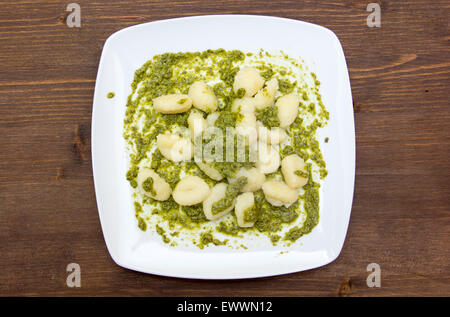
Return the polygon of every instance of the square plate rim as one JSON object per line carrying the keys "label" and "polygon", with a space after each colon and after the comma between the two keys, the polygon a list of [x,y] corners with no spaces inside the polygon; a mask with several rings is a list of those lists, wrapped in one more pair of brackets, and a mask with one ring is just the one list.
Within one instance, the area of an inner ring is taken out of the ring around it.
{"label": "square plate rim", "polygon": [[306,25],[328,33],[338,45],[343,58],[343,64],[345,67],[345,73],[347,81],[345,89],[349,90],[351,99],[351,89],[347,66],[342,46],[338,38],[334,32],[327,28],[316,24],[304,21],[281,17],[259,15],[237,14],[220,14],[218,15],[200,15],[185,17],[180,17],[160,20],[142,23],[130,26],[119,30],[110,35],[105,41],[99,63],[95,86],[92,111],[91,134],[91,145],[92,165],[95,191],[98,211],[103,234],[108,251],[111,257],[116,264],[125,268],[144,273],[170,277],[213,280],[257,278],[288,274],[298,272],[314,269],[328,264],[334,261],[340,254],[342,250],[348,230],[350,219],[354,193],[355,171],[356,160],[355,141],[354,118],[353,110],[351,113],[349,131],[352,135],[352,139],[349,146],[351,161],[351,173],[350,178],[351,182],[351,198],[349,198],[349,208],[343,240],[339,243],[338,251],[333,253],[330,258],[322,263],[302,269],[280,270],[274,270],[265,274],[260,274],[240,276],[215,276],[195,274],[179,274],[154,270],[144,269],[136,265],[132,265],[122,261],[118,255],[111,251],[111,247],[106,236],[105,227],[98,195],[98,189],[99,185],[95,170],[96,160],[96,143],[95,138],[97,122],[95,115],[96,101],[98,93],[97,88],[101,71],[102,62],[104,55],[105,49],[112,40],[122,34],[133,30],[151,25],[164,24],[184,20],[187,22],[205,18],[238,18],[264,19],[283,22],[281,21]]}

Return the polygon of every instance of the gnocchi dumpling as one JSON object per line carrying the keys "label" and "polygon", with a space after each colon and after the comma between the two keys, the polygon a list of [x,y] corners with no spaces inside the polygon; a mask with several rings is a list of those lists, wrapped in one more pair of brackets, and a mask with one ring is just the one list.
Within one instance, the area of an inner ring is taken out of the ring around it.
{"label": "gnocchi dumpling", "polygon": [[283,128],[274,127],[269,129],[270,128],[265,127],[259,120],[257,123],[258,141],[263,142],[270,144],[278,144],[284,142],[287,138],[288,136],[286,132]]}
{"label": "gnocchi dumpling", "polygon": [[172,196],[176,203],[182,206],[190,206],[201,203],[207,198],[210,193],[210,189],[207,183],[201,178],[193,175],[190,175],[183,178],[178,182],[173,191]]}
{"label": "gnocchi dumpling", "polygon": [[236,174],[234,177],[236,179],[243,176],[247,178],[247,180],[246,184],[242,187],[241,192],[254,192],[260,189],[261,189],[262,185],[265,181],[265,174],[261,172],[256,168],[252,167],[248,169],[244,167],[242,167]]}
{"label": "gnocchi dumpling", "polygon": [[246,113],[254,113],[255,109],[255,103],[253,98],[248,97],[245,97],[241,98],[236,98],[233,102],[231,111],[235,112]]}
{"label": "gnocchi dumpling", "polygon": [[214,126],[216,121],[220,115],[219,112],[214,112],[210,114],[209,114],[206,119],[208,126]]}
{"label": "gnocchi dumpling", "polygon": [[255,211],[254,194],[251,192],[247,192],[237,196],[235,206],[235,211],[237,222],[239,227],[251,227],[256,223],[255,215]]}
{"label": "gnocchi dumpling", "polygon": [[224,198],[225,198],[226,194],[227,186],[229,186],[225,183],[218,183],[212,188],[208,197],[203,202],[203,210],[205,217],[209,220],[216,220],[222,217],[230,212],[234,207],[235,201],[232,202],[231,206],[217,213],[213,213],[212,210],[213,204],[219,201]]}
{"label": "gnocchi dumpling", "polygon": [[292,188],[298,188],[304,186],[308,181],[307,173],[304,160],[296,154],[292,154],[287,156],[282,160],[281,165],[281,170],[286,184]]}
{"label": "gnocchi dumpling", "polygon": [[253,97],[254,101],[254,104],[257,110],[261,110],[272,105],[274,101],[275,96],[278,89],[279,87],[277,78],[273,78],[266,82],[266,86],[258,91],[258,93]]}
{"label": "gnocchi dumpling", "polygon": [[194,139],[204,131],[207,129],[208,125],[206,120],[201,113],[193,111],[192,111],[189,116],[187,120],[188,125],[191,133],[191,137],[193,141]]}
{"label": "gnocchi dumpling", "polygon": [[255,136],[256,134],[256,117],[254,113],[250,112],[243,112],[242,114],[241,112],[241,117],[236,124],[236,127],[251,128],[254,130]]}
{"label": "gnocchi dumpling", "polygon": [[216,110],[218,105],[217,98],[211,88],[202,81],[196,81],[189,87],[188,95],[191,99],[194,107],[208,113],[212,112]]}
{"label": "gnocchi dumpling", "polygon": [[260,142],[258,144],[258,157],[255,165],[258,170],[262,173],[267,174],[277,171],[280,165],[280,156],[278,151],[270,145]]}
{"label": "gnocchi dumpling", "polygon": [[192,159],[194,151],[193,145],[190,139],[182,137],[176,134],[161,134],[157,136],[157,145],[159,150],[164,157],[174,162],[186,161]]}
{"label": "gnocchi dumpling", "polygon": [[283,205],[287,207],[291,206],[294,202],[296,202],[298,198],[298,194],[297,190],[291,188],[285,183],[281,181],[273,180],[268,180],[262,185],[262,189],[264,194],[267,201],[274,206],[278,207]]}
{"label": "gnocchi dumpling", "polygon": [[210,164],[199,161],[196,161],[196,163],[200,170],[201,170],[209,177],[214,180],[219,181],[224,178],[223,177],[222,174],[215,168]]}
{"label": "gnocchi dumpling", "polygon": [[182,113],[188,111],[192,106],[192,100],[188,95],[184,94],[170,94],[168,95],[164,95],[153,99],[153,106],[155,110],[161,113],[166,114],[173,114]]}
{"label": "gnocchi dumpling", "polygon": [[264,84],[264,80],[257,69],[252,67],[244,67],[238,71],[236,75],[234,80],[233,87],[234,92],[238,92],[239,89],[244,89],[245,91],[244,97],[252,97],[262,88]]}
{"label": "gnocchi dumpling", "polygon": [[280,128],[285,128],[294,122],[298,115],[298,108],[300,100],[298,96],[294,94],[288,94],[283,96],[278,99],[275,105],[278,109],[278,116],[280,123]]}
{"label": "gnocchi dumpling", "polygon": [[137,177],[137,182],[140,190],[147,196],[159,201],[163,201],[167,200],[170,196],[172,192],[170,185],[160,176],[153,170],[148,168],[142,168]]}
{"label": "gnocchi dumpling", "polygon": [[254,112],[254,105],[253,98],[245,97],[240,99],[235,99],[232,106],[232,111],[240,114],[240,117],[236,123],[236,133],[244,137],[246,144],[252,144],[257,141],[256,120],[256,116]]}

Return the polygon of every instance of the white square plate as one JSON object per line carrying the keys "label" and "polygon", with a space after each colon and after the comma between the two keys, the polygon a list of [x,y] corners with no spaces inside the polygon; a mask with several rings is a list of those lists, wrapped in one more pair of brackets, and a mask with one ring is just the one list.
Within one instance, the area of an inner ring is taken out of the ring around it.
{"label": "white square plate", "polygon": [[[97,204],[103,232],[109,253],[117,264],[123,267],[143,272],[174,277],[214,279],[254,278],[296,272],[314,268],[330,263],[339,255],[344,242],[350,217],[353,193],[355,166],[355,143],[353,109],[349,78],[344,55],[339,40],[333,32],[320,26],[295,20],[262,16],[240,15],[216,15],[172,19],[136,25],[116,32],[106,40],[100,62],[95,89],[92,119],[92,161]],[[130,187],[125,178],[128,158],[122,133],[126,101],[135,71],[154,55],[167,52],[198,51],[220,48],[244,50],[242,51],[280,50],[295,58],[302,57],[308,66],[312,65],[321,83],[321,92],[325,106],[330,113],[329,125],[321,131],[321,146],[329,173],[322,186],[319,223],[310,234],[304,236],[290,247],[270,247],[254,250],[234,250],[223,246],[217,247],[184,249],[170,247],[162,243],[160,237],[138,229],[135,219]],[[115,98],[107,99],[106,94],[111,91],[115,92]],[[325,145],[322,140],[327,135],[331,141]]]}

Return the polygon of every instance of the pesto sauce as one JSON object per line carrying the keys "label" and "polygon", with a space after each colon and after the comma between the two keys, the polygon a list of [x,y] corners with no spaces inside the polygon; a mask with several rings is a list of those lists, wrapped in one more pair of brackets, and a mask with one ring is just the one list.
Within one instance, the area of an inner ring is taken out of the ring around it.
{"label": "pesto sauce", "polygon": [[277,106],[273,106],[271,107],[267,107],[261,110],[257,111],[256,112],[256,116],[257,120],[260,120],[265,126],[269,128],[278,127],[280,126],[280,121],[278,115],[278,108]]}
{"label": "pesto sauce", "polygon": [[234,112],[225,111],[221,111],[220,113],[219,111],[219,116],[215,122],[214,125],[220,129],[224,129],[228,127],[232,127],[234,128],[238,119],[239,114]]}
{"label": "pesto sauce", "polygon": [[142,188],[147,192],[151,193],[154,197],[156,195],[156,191],[154,189],[153,184],[154,182],[152,177],[148,177],[142,184]]}
{"label": "pesto sauce", "polygon": [[200,241],[198,245],[202,250],[205,246],[207,246],[212,243],[213,244],[217,246],[226,244],[228,240],[221,241],[217,239],[215,239],[213,235],[211,233],[207,232],[208,233],[202,233],[200,236]]}
{"label": "pesto sauce", "polygon": [[280,80],[279,81],[279,89],[280,91],[283,95],[286,94],[292,93],[295,87],[296,83],[296,82],[293,83],[288,80],[284,79]]}
{"label": "pesto sauce", "polygon": [[314,227],[318,224],[319,220],[319,187],[315,182],[309,181],[304,187],[305,193],[303,196],[305,203],[305,210],[307,214],[306,219],[301,228],[297,226],[290,229],[285,235],[283,239],[293,242],[297,240],[302,236],[311,232]]}
{"label": "pesto sauce", "polygon": [[236,97],[239,98],[240,98],[244,97],[246,92],[245,88],[239,88],[236,93]]}
{"label": "pesto sauce", "polygon": [[[167,53],[155,56],[136,71],[131,85],[132,93],[128,96],[124,121],[124,137],[130,149],[130,167],[125,176],[133,188],[137,188],[137,177],[140,166],[151,168],[174,188],[179,181],[181,172],[201,176],[211,187],[218,183],[208,177],[192,162],[182,162],[174,164],[163,157],[156,147],[156,135],[181,127],[187,127],[187,119],[192,110],[179,114],[162,114],[155,111],[152,105],[153,98],[167,94],[176,93],[187,94],[190,85],[197,80],[221,79],[212,88],[218,100],[218,109],[220,115],[215,124],[216,128],[224,129],[235,126],[240,119],[239,114],[231,112],[233,100],[245,96],[245,90],[241,89],[235,92],[232,87],[235,75],[246,58],[253,56],[237,51],[229,51],[220,49],[201,52],[175,53]],[[277,76],[281,95],[296,92],[303,98],[300,107],[317,118],[307,126],[300,115],[287,130],[291,140],[290,144],[280,148],[280,158],[296,153],[307,162],[308,175],[311,175],[311,167],[314,163],[319,168],[320,178],[327,176],[326,166],[316,136],[317,129],[323,126],[329,118],[329,114],[324,105],[319,90],[320,83],[314,73],[310,73],[315,85],[307,93],[305,88],[286,78],[292,71],[270,63],[260,61],[257,67],[266,81]],[[237,237],[240,233],[249,231],[265,233],[274,245],[282,239],[278,232],[285,226],[298,220],[300,201],[303,201],[306,218],[303,225],[293,227],[284,235],[283,240],[293,242],[313,229],[319,219],[319,185],[310,176],[302,194],[298,201],[289,207],[274,207],[265,200],[262,190],[255,192],[255,207],[245,211],[245,221],[255,222],[254,228],[239,228],[233,211],[230,218],[219,222],[215,227],[215,231],[228,235]],[[165,201],[157,201],[149,197],[135,194],[135,213],[139,228],[145,232],[148,218],[143,206],[151,207],[150,217],[156,215],[168,225],[172,237],[178,236],[181,231],[187,231],[198,237],[198,246],[202,248],[212,243],[216,245],[226,244],[227,240],[222,241],[215,239],[211,232],[199,233],[201,225],[208,222],[203,212],[202,204],[191,206],[179,206],[171,197]],[[227,178],[232,178],[240,168],[254,166],[248,159],[249,151],[247,147],[244,162],[223,162],[217,161],[209,163]],[[278,127],[279,123],[276,107],[269,107],[256,113],[258,119],[267,127]],[[226,209],[239,193],[241,184],[237,182],[228,185],[226,199],[213,205],[215,212]],[[156,224],[155,229],[165,243],[170,243],[168,233],[160,226]],[[278,172],[266,176],[269,178],[282,175]],[[153,189],[153,184],[142,185],[149,189]],[[222,145],[226,146],[225,136]]]}
{"label": "pesto sauce", "polygon": [[189,206],[183,206],[181,207],[183,212],[189,217],[191,221],[196,222],[203,222],[207,221],[207,220],[204,214],[202,204],[197,204],[199,205]]}
{"label": "pesto sauce", "polygon": [[135,215],[138,222],[138,226],[142,231],[146,231],[147,227],[147,223],[145,221],[141,216],[142,211],[143,212],[141,204],[137,203],[139,202],[134,202],[135,211]]}
{"label": "pesto sauce", "polygon": [[272,234],[274,235],[270,235],[270,238],[273,245],[276,245],[277,243],[281,238],[282,237],[276,234]]}
{"label": "pesto sauce", "polygon": [[273,206],[265,200],[262,190],[258,190],[255,195],[255,201],[256,207],[259,212],[258,219],[255,224],[255,228],[261,232],[276,232],[281,230],[283,224],[287,224],[291,223],[298,218],[299,214],[297,212],[298,205],[298,201],[287,208],[283,206],[277,207]]}
{"label": "pesto sauce", "polygon": [[158,225],[156,225],[155,228],[156,228],[156,232],[162,237],[162,241],[165,243],[170,243],[171,240],[168,238],[164,229]]}
{"label": "pesto sauce", "polygon": [[246,209],[243,213],[244,217],[243,216],[244,221],[249,223],[256,222],[258,219],[258,210],[255,205],[253,205]]}
{"label": "pesto sauce", "polygon": [[130,185],[134,188],[138,187],[137,186],[136,178],[138,174],[139,168],[138,166],[133,166],[127,171],[126,178],[130,183]]}
{"label": "pesto sauce", "polygon": [[304,178],[308,178],[308,173],[301,170],[297,170],[293,173],[296,175]]}

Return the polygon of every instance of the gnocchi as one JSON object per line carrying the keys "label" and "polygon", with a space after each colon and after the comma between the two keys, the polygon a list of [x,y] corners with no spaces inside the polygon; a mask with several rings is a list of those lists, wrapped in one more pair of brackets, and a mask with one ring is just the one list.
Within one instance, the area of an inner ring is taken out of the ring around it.
{"label": "gnocchi", "polygon": [[210,189],[207,183],[201,178],[197,176],[190,175],[183,178],[178,182],[173,191],[172,196],[176,203],[182,206],[190,206],[195,205],[201,203],[208,197],[210,193]]}
{"label": "gnocchi", "polygon": [[283,96],[278,99],[275,105],[278,109],[278,116],[280,123],[280,128],[286,128],[294,122],[298,115],[298,108],[300,100],[298,96],[294,94],[288,94]]}
{"label": "gnocchi", "polygon": [[[142,168],[137,177],[137,182],[140,190],[146,195],[154,199],[159,201],[163,201],[167,200],[170,196],[172,192],[170,185],[160,176],[153,170],[148,168]],[[151,181],[149,183],[148,180],[150,177]]]}
{"label": "gnocchi", "polygon": [[215,214],[212,211],[213,204],[219,201],[224,198],[226,194],[227,184],[225,183],[218,183],[212,188],[208,197],[203,202],[203,210],[205,217],[209,220],[216,220],[222,217],[230,212],[234,208],[235,202],[234,200],[231,206],[222,211]]}
{"label": "gnocchi", "polygon": [[244,97],[252,97],[262,88],[264,84],[264,80],[261,76],[259,71],[255,68],[251,67],[244,67],[238,71],[235,77],[233,85],[233,89],[236,94],[240,88],[245,90]]}
{"label": "gnocchi", "polygon": [[265,143],[259,142],[258,145],[258,157],[255,165],[258,170],[262,173],[267,174],[277,171],[280,165],[280,158],[279,154],[277,150],[271,146]]}
{"label": "gnocchi", "polygon": [[288,136],[286,132],[283,128],[274,127],[270,129],[269,129],[263,125],[259,120],[257,123],[258,140],[269,144],[278,144],[284,142],[287,138]]}
{"label": "gnocchi", "polygon": [[236,174],[234,177],[236,179],[242,176],[246,177],[247,179],[247,183],[242,187],[241,192],[254,192],[260,189],[265,180],[265,174],[259,171],[257,168],[253,167],[248,169],[244,167],[242,167]]}
{"label": "gnocchi", "polygon": [[304,186],[308,182],[308,178],[306,172],[305,163],[303,159],[296,154],[292,154],[287,156],[282,160],[281,165],[281,170],[285,181],[288,186],[292,188],[298,188]]}
{"label": "gnocchi", "polygon": [[223,177],[221,173],[219,171],[209,164],[198,161],[196,163],[200,170],[201,170],[209,177],[214,180],[219,181],[223,179]]}
{"label": "gnocchi", "polygon": [[210,114],[209,114],[206,119],[208,126],[212,126],[211,127],[215,125],[215,123],[218,118],[220,114],[218,112],[214,112]]}
{"label": "gnocchi", "polygon": [[235,213],[237,220],[238,226],[241,227],[251,227],[254,225],[255,221],[247,221],[246,219],[248,215],[249,210],[250,210],[255,207],[254,198],[254,196],[252,192],[246,192],[237,196],[235,206]]}
{"label": "gnocchi", "polygon": [[272,78],[267,82],[265,87],[259,90],[257,94],[253,97],[254,99],[254,104],[257,110],[261,110],[272,105],[274,101],[275,96],[278,89],[279,88],[278,81],[276,78]]}
{"label": "gnocchi", "polygon": [[240,99],[236,99],[234,100],[231,111],[240,113],[240,117],[236,125],[236,131],[239,135],[244,136],[246,144],[250,144],[254,143],[257,139],[256,122],[256,117],[254,111],[254,107],[253,98],[245,97]]}
{"label": "gnocchi", "polygon": [[202,81],[195,81],[190,87],[187,95],[191,98],[193,106],[198,109],[208,113],[212,112],[216,110],[218,105],[217,98],[211,88]]}
{"label": "gnocchi", "polygon": [[173,162],[177,162],[190,160],[193,156],[194,150],[193,145],[190,139],[182,137],[178,135],[174,134],[161,134],[157,136],[157,145],[159,150],[163,156]]}
{"label": "gnocchi", "polygon": [[155,110],[163,114],[173,114],[182,113],[188,111],[192,106],[192,100],[188,95],[184,94],[170,94],[168,95],[164,95],[153,99],[153,106]]}
{"label": "gnocchi", "polygon": [[254,113],[250,112],[245,112],[241,113],[242,117],[238,121],[236,124],[236,127],[250,128],[253,129],[255,134],[256,134],[256,117]]}
{"label": "gnocchi", "polygon": [[242,98],[238,98],[233,101],[232,108],[231,110],[234,112],[247,113],[254,113],[255,109],[255,103],[253,98],[248,97],[244,97]]}
{"label": "gnocchi", "polygon": [[268,180],[262,185],[262,189],[264,194],[267,201],[274,206],[283,206],[288,207],[298,200],[298,194],[297,190],[291,188],[282,181],[272,180]]}
{"label": "gnocchi", "polygon": [[191,112],[187,120],[188,125],[191,133],[191,137],[193,141],[194,139],[204,131],[208,128],[208,124],[206,120],[201,113],[192,111],[194,112]]}

